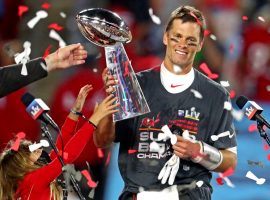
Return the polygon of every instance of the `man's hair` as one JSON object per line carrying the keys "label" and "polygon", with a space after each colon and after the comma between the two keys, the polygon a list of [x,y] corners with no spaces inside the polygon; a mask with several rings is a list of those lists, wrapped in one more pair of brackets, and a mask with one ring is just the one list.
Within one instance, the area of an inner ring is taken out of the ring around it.
{"label": "man's hair", "polygon": [[205,19],[203,15],[200,11],[193,7],[189,6],[182,6],[180,7],[179,7],[172,12],[169,19],[165,30],[166,32],[170,30],[175,19],[181,19],[183,23],[187,22],[191,22],[196,23],[200,26],[200,41],[202,41],[204,37],[204,31],[206,28],[206,24]]}

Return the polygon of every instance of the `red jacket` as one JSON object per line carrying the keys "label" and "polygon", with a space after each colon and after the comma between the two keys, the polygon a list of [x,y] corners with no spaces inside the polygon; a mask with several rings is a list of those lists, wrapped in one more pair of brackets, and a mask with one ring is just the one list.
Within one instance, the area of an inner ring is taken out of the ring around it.
{"label": "red jacket", "polygon": [[[50,183],[56,179],[60,175],[62,171],[62,167],[60,161],[56,158],[55,154],[51,154],[52,161],[47,165],[27,174],[24,178],[19,184],[18,188],[16,192],[16,199],[27,200],[49,200],[54,198],[50,198],[51,194],[50,193]],[[65,163],[72,163],[80,154],[92,136],[94,129],[93,125],[86,122],[78,132],[74,136],[73,134],[77,124],[77,122],[67,118],[61,130],[62,131],[63,143],[65,144],[64,151],[68,156],[64,160]],[[58,137],[57,146],[60,151],[61,149],[61,143]]]}

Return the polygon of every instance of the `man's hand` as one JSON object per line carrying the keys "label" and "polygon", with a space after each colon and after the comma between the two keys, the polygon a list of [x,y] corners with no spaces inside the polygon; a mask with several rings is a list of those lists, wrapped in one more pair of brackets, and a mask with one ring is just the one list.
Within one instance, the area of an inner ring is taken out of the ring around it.
{"label": "man's hand", "polygon": [[201,155],[201,147],[199,143],[197,142],[195,142],[190,139],[185,139],[182,137],[178,135],[177,136],[177,142],[176,144],[172,146],[174,150],[174,154],[183,159],[190,160],[188,159],[194,158]]}
{"label": "man's hand", "polygon": [[77,65],[85,63],[85,60],[87,56],[87,52],[84,48],[79,42],[78,44],[74,44],[66,46],[67,47],[60,48],[55,52],[51,54],[48,55],[45,59],[47,66],[47,71],[49,72],[58,69],[63,69],[68,68],[74,65]]}

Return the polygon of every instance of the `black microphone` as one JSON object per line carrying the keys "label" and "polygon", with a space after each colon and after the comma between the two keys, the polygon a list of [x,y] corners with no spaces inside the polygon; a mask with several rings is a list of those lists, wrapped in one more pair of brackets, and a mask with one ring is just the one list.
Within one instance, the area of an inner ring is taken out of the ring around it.
{"label": "black microphone", "polygon": [[39,98],[35,98],[34,96],[29,93],[25,93],[21,98],[22,103],[26,106],[26,110],[29,115],[34,119],[38,119],[45,123],[47,125],[51,125],[51,127],[55,129],[58,133],[60,130],[58,126],[49,115],[48,113],[46,112],[50,110],[48,106]]}
{"label": "black microphone", "polygon": [[243,96],[239,96],[236,101],[237,106],[244,111],[244,114],[251,120],[255,120],[260,123],[264,125],[270,129],[270,125],[266,120],[261,114],[263,110],[258,104],[253,101],[249,101],[249,99],[247,97]]}

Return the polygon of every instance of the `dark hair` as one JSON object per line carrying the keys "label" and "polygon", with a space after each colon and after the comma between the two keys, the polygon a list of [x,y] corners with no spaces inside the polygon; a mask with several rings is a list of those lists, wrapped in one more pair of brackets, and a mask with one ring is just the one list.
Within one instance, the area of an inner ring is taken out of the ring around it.
{"label": "dark hair", "polygon": [[170,30],[175,19],[180,19],[184,22],[183,23],[187,22],[191,22],[198,23],[198,24],[200,27],[200,40],[202,41],[204,37],[204,31],[206,28],[206,24],[205,19],[201,12],[195,8],[190,6],[183,6],[179,7],[172,12],[169,19],[165,30],[166,32]]}

